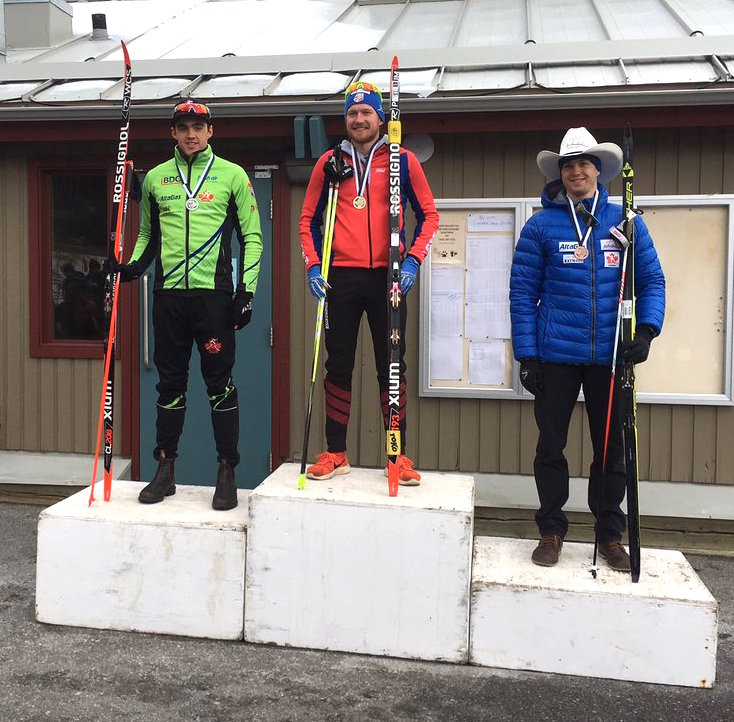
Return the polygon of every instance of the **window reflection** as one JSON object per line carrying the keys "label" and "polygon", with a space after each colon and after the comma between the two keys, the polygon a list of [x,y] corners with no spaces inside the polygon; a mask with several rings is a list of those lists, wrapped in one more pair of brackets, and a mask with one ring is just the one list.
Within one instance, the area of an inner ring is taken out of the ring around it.
{"label": "window reflection", "polygon": [[51,251],[51,269],[52,297],[54,308],[54,339],[102,339],[104,331],[103,301],[105,280],[102,265],[107,253],[107,179],[104,174],[55,172],[52,176],[51,191],[52,246]]}

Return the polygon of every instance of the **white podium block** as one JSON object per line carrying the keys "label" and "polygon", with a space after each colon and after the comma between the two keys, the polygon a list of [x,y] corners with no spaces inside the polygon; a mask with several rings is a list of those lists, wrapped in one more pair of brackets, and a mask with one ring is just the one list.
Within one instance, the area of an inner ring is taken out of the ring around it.
{"label": "white podium block", "polygon": [[680,552],[642,549],[640,581],[634,585],[629,575],[613,571],[600,558],[597,580],[590,575],[593,545],[565,542],[558,565],[551,568],[538,567],[529,560],[536,541],[484,537],[475,539],[471,605],[470,662],[479,665],[695,687],[712,687],[716,675],[717,603]]}
{"label": "white podium block", "polygon": [[284,464],[250,494],[246,575],[245,640],[252,642],[432,660],[467,662],[469,593],[473,522],[474,482],[471,476],[425,472],[419,487],[400,487],[398,497],[389,497],[386,477],[381,469],[352,469],[351,473],[323,481],[308,480],[305,490],[297,490],[299,465]]}
{"label": "white podium block", "polygon": [[239,507],[225,512],[211,509],[213,487],[177,485],[176,494],[155,505],[142,505],[136,499],[144,483],[114,480],[110,502],[104,502],[102,483],[95,485],[95,503],[88,507],[89,488],[83,490],[43,511],[39,516],[37,556],[36,619],[45,623],[223,639],[242,639],[243,632],[244,578],[246,544],[247,492],[239,491]]}

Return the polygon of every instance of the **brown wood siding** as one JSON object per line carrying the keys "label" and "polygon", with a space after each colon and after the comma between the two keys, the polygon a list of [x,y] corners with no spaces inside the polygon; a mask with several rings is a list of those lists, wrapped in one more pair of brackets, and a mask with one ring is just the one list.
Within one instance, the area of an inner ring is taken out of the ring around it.
{"label": "brown wood siding", "polygon": [[[407,362],[408,366],[408,453],[420,468],[453,471],[531,474],[537,434],[531,402],[479,399],[424,398],[418,397],[418,293],[415,289],[408,298]],[[639,471],[641,479],[703,483],[734,484],[734,408],[726,407],[639,405]],[[540,149],[558,149],[562,133],[555,131],[546,133],[435,135],[436,152],[424,167],[436,198],[539,197],[543,180],[534,161]],[[635,133],[636,192],[640,195],[734,193],[734,128],[687,128],[683,129],[640,130]],[[293,300],[291,312],[291,458],[300,459],[314,333],[315,305],[307,290],[297,237],[297,225],[304,188],[293,189],[291,217],[294,240],[291,273]],[[352,411],[347,447],[351,463],[375,467],[384,463],[382,424],[371,343],[363,325],[355,364]],[[567,452],[571,476],[587,475],[592,453],[583,405],[578,404],[571,419]],[[322,346],[311,427],[310,460],[324,448],[322,375],[324,350]],[[621,140],[621,131],[593,130],[599,140]],[[621,182],[617,180],[611,184],[610,193],[621,194]]]}
{"label": "brown wood siding", "polygon": [[[100,343],[100,360],[66,359],[42,359],[30,357],[29,280],[29,263],[38,260],[29,258],[29,220],[27,162],[20,150],[5,148],[0,154],[0,322],[0,449],[91,453],[96,439],[97,423],[103,369]],[[116,423],[119,423],[120,389],[118,384],[116,390]],[[118,454],[120,438],[118,433],[115,445]],[[122,362],[118,360],[118,374],[122,373]]]}
{"label": "brown wood siding", "polygon": [[[37,150],[5,144],[0,153],[0,448],[31,451],[50,450],[89,453],[94,443],[102,372],[101,360],[31,359],[29,352],[28,278],[29,274],[26,153],[53,154],[52,148]],[[408,298],[407,362],[408,366],[408,452],[422,469],[531,474],[536,435],[531,402],[418,397],[418,288]],[[539,149],[559,147],[561,131],[502,134],[435,135],[436,153],[424,166],[436,198],[539,196],[542,180],[534,160]],[[639,406],[640,478],[734,485],[734,407]],[[636,130],[636,189],[639,194],[734,193],[734,128]],[[298,219],[305,189],[294,185],[291,198],[290,313],[290,382],[289,459],[300,459],[306,400],[309,386],[316,305],[307,290],[298,240]],[[363,327],[355,366],[352,415],[348,440],[350,457],[354,464],[374,466],[384,463],[384,438],[371,345]],[[584,476],[592,459],[587,424],[580,404],[573,414],[569,435],[568,458],[572,475]],[[323,380],[323,346],[314,399],[310,459],[324,448]],[[621,131],[593,130],[600,140],[617,139]],[[620,181],[613,182],[610,192],[620,194]],[[94,152],[105,152],[108,144],[98,144]],[[78,153],[90,153],[89,147],[79,144]],[[162,145],[150,142],[159,157]]]}

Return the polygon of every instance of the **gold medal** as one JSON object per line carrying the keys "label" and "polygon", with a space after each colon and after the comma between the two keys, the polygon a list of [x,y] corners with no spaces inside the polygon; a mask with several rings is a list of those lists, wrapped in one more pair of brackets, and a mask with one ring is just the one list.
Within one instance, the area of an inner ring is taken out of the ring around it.
{"label": "gold medal", "polygon": [[365,208],[366,204],[366,199],[361,195],[357,195],[353,200],[353,207],[358,210]]}
{"label": "gold medal", "polygon": [[575,249],[573,254],[575,258],[581,261],[585,260],[588,256],[588,249],[584,246],[577,246]]}

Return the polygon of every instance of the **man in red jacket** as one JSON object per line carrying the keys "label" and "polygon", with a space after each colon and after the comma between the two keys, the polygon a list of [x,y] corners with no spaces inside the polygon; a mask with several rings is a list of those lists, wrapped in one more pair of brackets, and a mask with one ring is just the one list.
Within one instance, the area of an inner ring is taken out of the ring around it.
{"label": "man in red jacket", "polygon": [[[326,296],[325,337],[327,351],[325,389],[327,449],[306,472],[311,479],[326,479],[351,471],[345,448],[350,409],[352,375],[361,316],[366,313],[371,332],[384,421],[387,426],[388,390],[388,343],[387,276],[390,237],[388,204],[389,154],[387,137],[381,132],[385,118],[380,90],[375,86],[361,81],[348,86],[345,96],[345,121],[347,137],[338,147],[323,154],[316,163],[308,185],[300,219],[300,237],[311,294],[318,299]],[[401,213],[409,201],[416,218],[416,229],[410,246],[405,244],[403,218],[401,222],[401,289],[404,296],[409,292],[438,227],[439,219],[431,191],[419,162],[411,151],[400,149]],[[322,226],[330,177],[343,177],[339,187],[328,285],[320,273],[321,259]],[[398,458],[400,484],[418,485],[420,476],[405,453],[405,389],[404,337],[406,305],[401,307],[400,429],[401,433],[401,454]]]}

